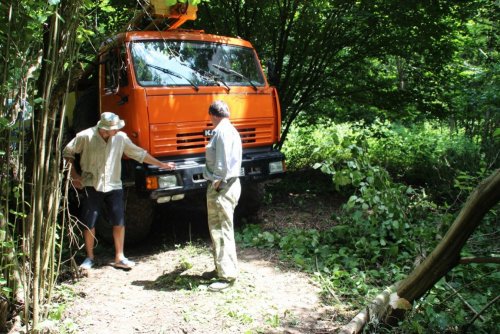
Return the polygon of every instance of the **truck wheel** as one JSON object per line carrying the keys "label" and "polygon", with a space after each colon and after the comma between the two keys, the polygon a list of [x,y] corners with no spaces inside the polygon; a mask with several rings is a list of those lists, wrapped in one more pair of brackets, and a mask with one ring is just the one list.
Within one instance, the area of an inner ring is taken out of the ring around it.
{"label": "truck wheel", "polygon": [[[153,217],[153,202],[148,198],[142,198],[138,196],[134,189],[130,189],[124,188],[125,212],[125,220],[126,224],[125,237],[125,245],[131,245],[136,244],[144,240],[148,235],[151,228]],[[103,211],[96,225],[96,232],[98,239],[103,240],[108,243],[113,243],[112,227],[107,218],[106,210]]]}
{"label": "truck wheel", "polygon": [[242,190],[240,198],[237,206],[235,210],[235,216],[239,218],[251,216],[256,214],[259,210],[261,206],[264,196],[264,186],[262,183],[252,182],[241,182]]}

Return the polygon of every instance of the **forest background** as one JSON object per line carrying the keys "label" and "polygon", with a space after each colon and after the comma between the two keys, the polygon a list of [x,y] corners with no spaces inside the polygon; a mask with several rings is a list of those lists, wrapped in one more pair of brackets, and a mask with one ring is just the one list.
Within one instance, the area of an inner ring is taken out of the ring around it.
{"label": "forest background", "polygon": [[[266,231],[249,224],[238,236],[240,244],[280,248],[282,255],[304,271],[314,273],[325,291],[325,300],[335,303],[339,298],[358,309],[385,287],[405,278],[434,249],[453,222],[474,187],[490,175],[498,175],[500,146],[498,27],[500,2],[491,0],[457,1],[324,1],[272,0],[250,1],[211,0],[190,2],[199,4],[198,19],[184,26],[248,40],[255,46],[270,83],[278,88],[283,115],[281,148],[286,153],[289,172],[318,169],[333,181],[320,188],[309,189],[307,182],[280,183],[270,188],[265,200],[271,204],[274,196],[286,191],[336,192],[345,200],[340,214],[334,218],[339,224],[326,230],[315,229]],[[21,315],[23,323],[37,332],[38,325],[51,316],[50,302],[53,298],[61,261],[73,241],[67,238],[68,221],[60,153],[65,131],[65,99],[88,63],[93,62],[100,43],[126,26],[126,22],[145,6],[144,0],[7,1],[0,2],[0,249],[0,328],[14,312]],[[409,332],[493,332],[499,319],[498,231],[498,203],[484,217],[460,253],[466,264],[450,267],[447,275],[416,301],[399,330]]]}

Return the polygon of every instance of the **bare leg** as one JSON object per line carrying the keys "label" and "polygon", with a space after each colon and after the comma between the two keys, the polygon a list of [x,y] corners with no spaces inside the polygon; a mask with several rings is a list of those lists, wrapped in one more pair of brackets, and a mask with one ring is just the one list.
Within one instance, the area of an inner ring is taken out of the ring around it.
{"label": "bare leg", "polygon": [[125,227],[123,226],[113,226],[113,234],[115,249],[115,263],[117,263],[121,261],[125,256],[124,255],[124,247]]}
{"label": "bare leg", "polygon": [[95,233],[95,228],[91,228],[93,229],[84,229],[83,233],[87,257],[93,260],[94,258],[94,253]]}

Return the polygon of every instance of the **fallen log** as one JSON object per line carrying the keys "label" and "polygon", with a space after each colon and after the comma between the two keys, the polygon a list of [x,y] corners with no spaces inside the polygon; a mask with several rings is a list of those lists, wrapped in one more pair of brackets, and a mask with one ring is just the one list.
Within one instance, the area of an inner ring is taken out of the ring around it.
{"label": "fallen log", "polygon": [[[500,201],[500,169],[496,169],[489,177],[482,181],[470,195],[457,217],[443,238],[429,256],[421,263],[402,281],[397,284],[396,292],[392,293],[385,291],[376,297],[371,304],[357,315],[346,325],[341,329],[340,333],[345,334],[359,333],[367,323],[375,318],[384,323],[393,325],[403,318],[407,310],[411,309],[411,303],[420,298],[428,291],[443,277],[456,266],[460,264],[460,253],[466,242],[481,222],[484,215]],[[384,305],[391,305],[385,308]]]}

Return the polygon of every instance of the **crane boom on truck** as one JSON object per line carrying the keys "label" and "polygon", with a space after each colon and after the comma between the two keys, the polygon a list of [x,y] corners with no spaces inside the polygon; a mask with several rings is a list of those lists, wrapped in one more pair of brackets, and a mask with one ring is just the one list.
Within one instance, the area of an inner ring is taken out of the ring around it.
{"label": "crane boom on truck", "polygon": [[184,30],[178,29],[183,22],[196,18],[196,7],[188,3],[179,3],[174,6],[164,6],[164,1],[151,0],[150,7],[140,15],[136,15],[128,26],[129,31],[119,33],[102,46],[98,55],[98,74],[95,79],[98,83],[91,95],[84,95],[76,105],[73,116],[73,126],[76,131],[96,124],[100,112],[112,111],[125,120],[124,130],[134,143],[143,148],[159,160],[176,162],[175,171],[166,171],[147,164],[139,164],[130,159],[123,159],[123,179],[126,196],[127,241],[138,241],[148,233],[151,225],[152,206],[183,199],[202,192],[208,186],[202,175],[205,162],[204,153],[214,127],[208,115],[208,107],[215,100],[224,100],[231,109],[231,121],[239,132],[243,143],[243,159],[241,171],[242,195],[239,206],[250,205],[255,201],[258,182],[282,176],[285,171],[284,155],[274,147],[279,142],[281,117],[279,100],[276,89],[267,82],[257,54],[251,43],[242,39],[209,34],[198,30]]}

